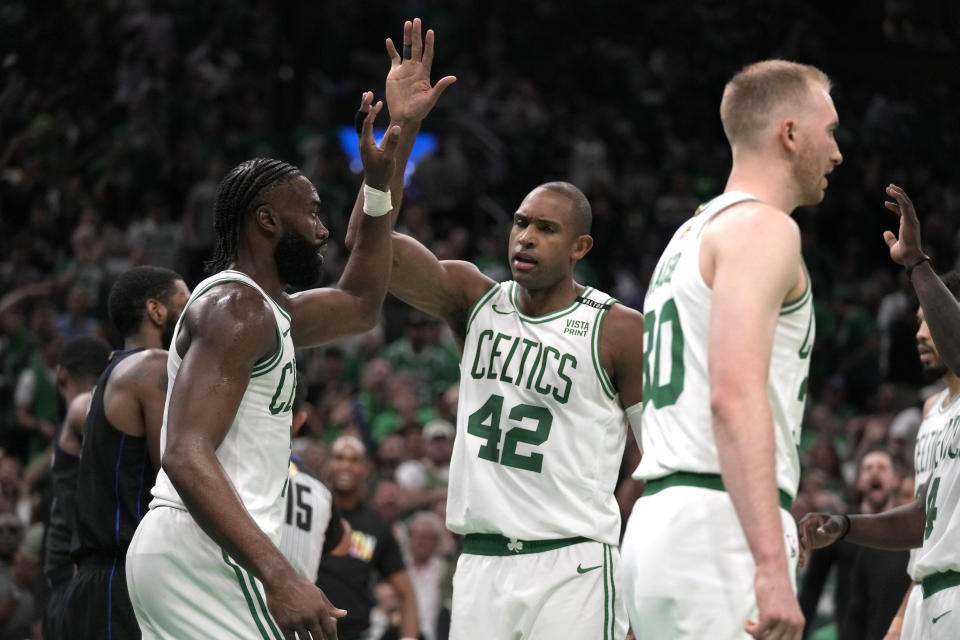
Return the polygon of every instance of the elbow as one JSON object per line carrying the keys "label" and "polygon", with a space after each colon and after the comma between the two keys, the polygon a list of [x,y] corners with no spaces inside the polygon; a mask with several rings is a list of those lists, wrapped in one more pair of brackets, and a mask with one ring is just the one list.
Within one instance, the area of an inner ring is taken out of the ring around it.
{"label": "elbow", "polygon": [[187,480],[192,474],[191,469],[195,466],[190,456],[180,448],[172,446],[168,446],[161,458],[161,467],[168,477],[178,492],[182,492]]}

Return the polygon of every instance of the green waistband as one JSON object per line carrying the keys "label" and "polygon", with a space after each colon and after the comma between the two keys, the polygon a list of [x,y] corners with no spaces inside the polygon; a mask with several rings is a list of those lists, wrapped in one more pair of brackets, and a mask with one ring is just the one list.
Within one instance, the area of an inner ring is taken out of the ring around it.
{"label": "green waistband", "polygon": [[960,585],[960,572],[952,571],[945,571],[928,576],[922,580],[922,584],[923,598],[925,599],[940,591]]}
{"label": "green waistband", "polygon": [[589,541],[586,537],[577,537],[549,540],[525,540],[513,539],[497,534],[468,534],[464,537],[462,552],[466,554],[493,556],[502,556],[539,553]]}
{"label": "green waistband", "polygon": [[[688,472],[681,471],[659,478],[647,480],[643,496],[650,496],[668,487],[681,486],[689,486],[722,491],[726,491],[722,478],[719,474],[711,474]],[[793,500],[784,490],[778,488],[780,508],[790,511]]]}

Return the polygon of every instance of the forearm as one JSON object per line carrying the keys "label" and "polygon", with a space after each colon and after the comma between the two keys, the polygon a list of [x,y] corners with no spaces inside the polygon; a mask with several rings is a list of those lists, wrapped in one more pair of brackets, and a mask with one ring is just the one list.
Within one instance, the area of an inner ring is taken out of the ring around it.
{"label": "forearm", "polygon": [[713,428],[724,485],[731,498],[750,550],[758,567],[762,566],[787,568],[779,506],[775,466],[775,450],[772,418],[765,394],[751,402],[748,398],[729,398],[713,406]]}
{"label": "forearm", "polygon": [[271,582],[294,572],[292,568],[277,548],[249,514],[212,449],[196,446],[187,454],[170,449],[163,455],[163,467],[191,515],[205,532],[237,562],[265,582]]}
{"label": "forearm", "polygon": [[388,215],[376,216],[361,213],[356,232],[356,241],[353,247],[338,285],[341,290],[355,297],[361,302],[359,314],[369,319],[372,326],[377,320],[389,283],[392,256],[391,241]]}
{"label": "forearm", "polygon": [[[402,202],[403,196],[404,176],[407,164],[420,127],[420,122],[403,123],[391,122],[390,127],[397,125],[401,126],[401,131],[396,152],[396,167],[389,185],[393,207],[389,215],[392,230],[394,228]],[[363,189],[361,185],[349,221],[345,241],[347,248],[352,250],[356,242],[359,225],[364,215],[363,210],[364,200]]]}
{"label": "forearm", "polygon": [[850,524],[849,530],[845,538],[855,544],[889,550],[903,550],[922,546],[925,523],[925,513],[916,502],[877,514],[849,516]]}
{"label": "forearm", "polygon": [[920,305],[924,312],[924,317],[938,352],[947,367],[955,374],[960,375],[960,305],[935,272],[929,261],[914,268],[911,274],[911,281],[917,294]]}
{"label": "forearm", "polygon": [[402,594],[403,601],[401,609],[400,634],[401,638],[419,638],[419,625],[417,604],[414,592],[412,586]]}

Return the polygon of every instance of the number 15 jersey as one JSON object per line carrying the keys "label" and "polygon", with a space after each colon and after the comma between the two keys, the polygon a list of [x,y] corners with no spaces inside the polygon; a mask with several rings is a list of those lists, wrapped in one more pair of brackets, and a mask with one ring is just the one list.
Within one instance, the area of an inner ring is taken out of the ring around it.
{"label": "number 15 jersey", "polygon": [[457,420],[448,491],[447,526],[454,533],[494,533],[516,539],[547,540],[580,536],[617,546],[620,532],[619,508],[613,495],[625,443],[627,422],[617,394],[601,364],[599,351],[603,320],[615,299],[588,286],[569,307],[536,318],[522,314],[517,303],[518,286],[514,281],[492,285],[471,308],[460,366],[461,378]]}
{"label": "number 15 jersey", "polygon": [[[644,332],[643,417],[640,441],[643,458],[633,477],[646,480],[662,477],[679,471],[719,475],[720,466],[712,429],[708,367],[709,329],[712,292],[703,280],[699,265],[701,241],[706,226],[711,219],[734,204],[757,199],[745,192],[733,191],[721,195],[700,207],[695,215],[676,231],[657,264],[644,301]],[[800,471],[797,448],[804,406],[811,351],[815,332],[811,288],[808,275],[806,289],[800,297],[783,305],[777,320],[767,381],[767,392],[774,424],[777,485],[792,498],[796,496]]]}

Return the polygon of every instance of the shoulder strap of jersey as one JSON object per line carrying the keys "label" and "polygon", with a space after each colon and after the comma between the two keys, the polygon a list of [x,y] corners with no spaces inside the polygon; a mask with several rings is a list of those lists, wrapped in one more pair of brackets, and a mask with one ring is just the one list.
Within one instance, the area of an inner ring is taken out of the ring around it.
{"label": "shoulder strap of jersey", "polygon": [[742,202],[759,200],[756,197],[746,192],[736,190],[721,194],[702,206],[696,215],[699,221],[699,228],[697,235],[701,235],[708,222],[718,214],[732,206]]}

